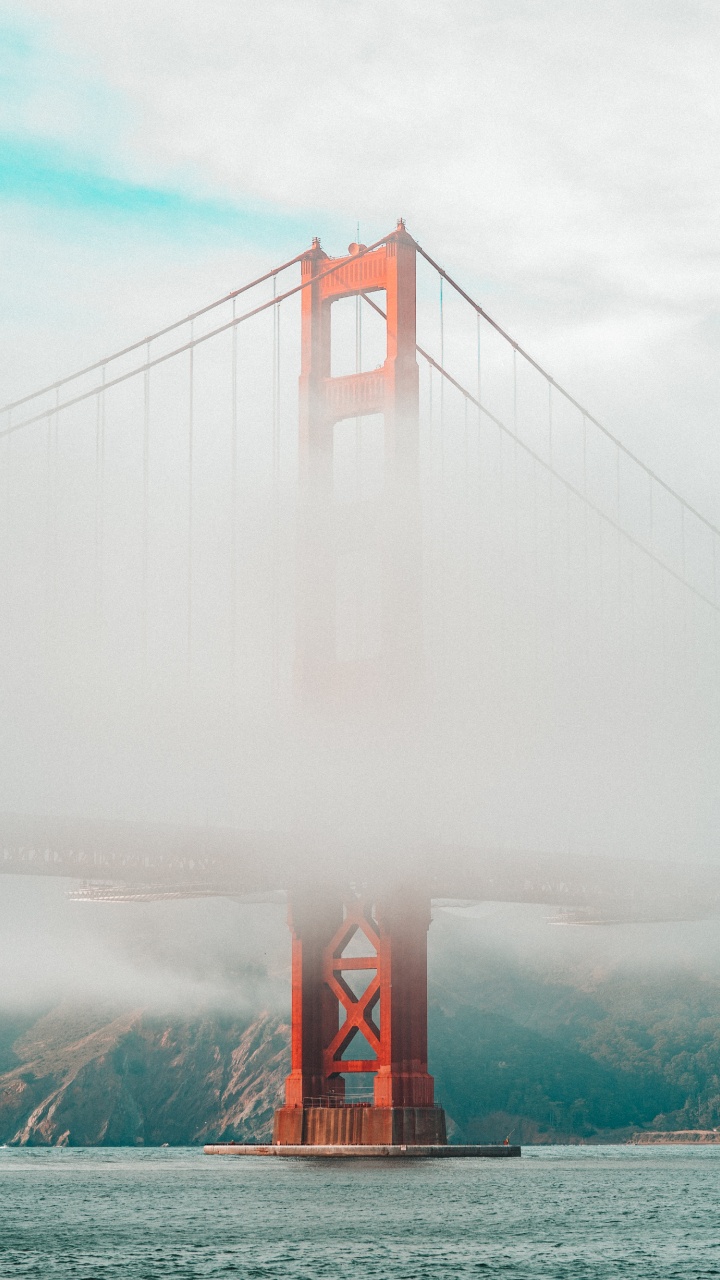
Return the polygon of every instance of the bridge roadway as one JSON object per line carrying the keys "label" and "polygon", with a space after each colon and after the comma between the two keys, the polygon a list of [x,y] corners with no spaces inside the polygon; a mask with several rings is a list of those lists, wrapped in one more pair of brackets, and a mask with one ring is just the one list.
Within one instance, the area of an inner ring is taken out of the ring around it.
{"label": "bridge roadway", "polygon": [[704,863],[676,864],[604,857],[440,845],[370,848],[361,843],[340,845],[307,835],[245,833],[226,828],[196,828],[134,822],[0,815],[0,874],[67,877],[77,882],[70,893],[75,899],[121,901],[220,896],[259,901],[282,901],[288,892],[311,885],[358,884],[372,892],[403,879],[424,888],[434,901],[537,903],[560,909],[559,920],[571,923],[694,920],[720,915],[720,866]]}

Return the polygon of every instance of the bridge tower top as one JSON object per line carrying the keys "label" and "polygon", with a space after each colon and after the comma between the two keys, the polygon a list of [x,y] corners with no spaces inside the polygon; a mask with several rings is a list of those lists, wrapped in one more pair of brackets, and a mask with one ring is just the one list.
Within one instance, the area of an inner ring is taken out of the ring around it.
{"label": "bridge tower top", "polygon": [[[419,419],[419,374],[416,350],[416,244],[401,221],[380,247],[369,250],[362,244],[352,243],[345,258],[329,258],[316,238],[300,263],[303,282],[314,281],[302,291],[301,365],[299,384],[299,469],[301,489],[301,582],[297,653],[299,681],[303,692],[322,693],[332,700],[341,689],[384,695],[416,684],[420,653],[421,586],[418,489]],[[380,631],[379,654],[340,664],[335,653],[336,599],[334,555],[333,470],[335,425],[343,419],[372,416],[383,416],[383,489],[380,504],[381,576],[378,568]],[[363,297],[384,290],[386,333],[386,357],[380,368],[332,377],[331,366],[332,336],[331,310],[334,303],[345,297]]]}

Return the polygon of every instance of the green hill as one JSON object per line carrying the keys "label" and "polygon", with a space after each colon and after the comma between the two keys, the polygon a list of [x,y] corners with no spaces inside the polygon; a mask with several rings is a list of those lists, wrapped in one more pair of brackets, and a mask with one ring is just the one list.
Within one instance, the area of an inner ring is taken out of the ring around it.
{"label": "green hill", "polygon": [[[511,1132],[516,1141],[620,1141],[638,1129],[712,1128],[720,1124],[720,980],[691,971],[629,967],[586,973],[513,959],[488,947],[466,946],[462,928],[453,920],[451,943],[439,927],[431,965],[430,1063],[455,1141],[498,1141]],[[0,1015],[0,1143],[134,1144],[195,1143],[212,1138],[266,1140],[289,1064],[287,1018],[259,1011],[240,1017],[209,1011],[170,1017],[138,1011],[62,1007]]]}

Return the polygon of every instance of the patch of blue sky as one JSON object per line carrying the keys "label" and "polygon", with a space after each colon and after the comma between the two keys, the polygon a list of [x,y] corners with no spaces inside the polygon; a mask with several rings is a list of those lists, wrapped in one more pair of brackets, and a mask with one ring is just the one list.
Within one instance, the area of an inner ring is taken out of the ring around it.
{"label": "patch of blue sky", "polygon": [[[321,224],[318,211],[291,211],[250,200],[240,202],[208,195],[202,175],[182,174],[179,181],[165,178],[154,184],[128,177],[128,152],[124,143],[133,130],[135,110],[117,91],[97,78],[85,64],[55,47],[51,28],[16,12],[0,19],[0,203],[7,218],[16,208],[24,222],[30,214],[36,219],[53,218],[55,233],[79,239],[109,229],[115,237],[200,243],[220,240],[248,246],[283,248],[308,243]],[[322,219],[324,232],[334,234],[326,215]]]}
{"label": "patch of blue sky", "polygon": [[32,41],[29,29],[7,20],[0,20],[0,81],[6,81],[8,69],[19,59],[26,59],[32,54]]}
{"label": "patch of blue sky", "polygon": [[0,137],[0,201],[29,205],[42,212],[69,213],[79,219],[78,234],[82,234],[82,223],[87,220],[132,224],[128,229],[186,239],[213,239],[218,235],[257,244],[284,242],[290,239],[304,243],[314,233],[317,223],[314,215],[292,213],[250,205],[244,209],[230,201],[195,196],[189,193],[164,187],[135,183],[98,170],[57,143]]}

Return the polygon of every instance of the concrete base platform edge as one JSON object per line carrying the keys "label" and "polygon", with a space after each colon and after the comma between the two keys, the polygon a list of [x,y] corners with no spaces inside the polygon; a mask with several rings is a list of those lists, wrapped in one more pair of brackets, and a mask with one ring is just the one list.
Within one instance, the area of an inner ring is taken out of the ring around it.
{"label": "concrete base platform edge", "polygon": [[224,1143],[204,1145],[204,1154],[211,1155],[297,1157],[323,1158],[358,1157],[433,1158],[490,1157],[520,1157],[522,1148],[518,1145],[313,1145],[249,1145]]}

